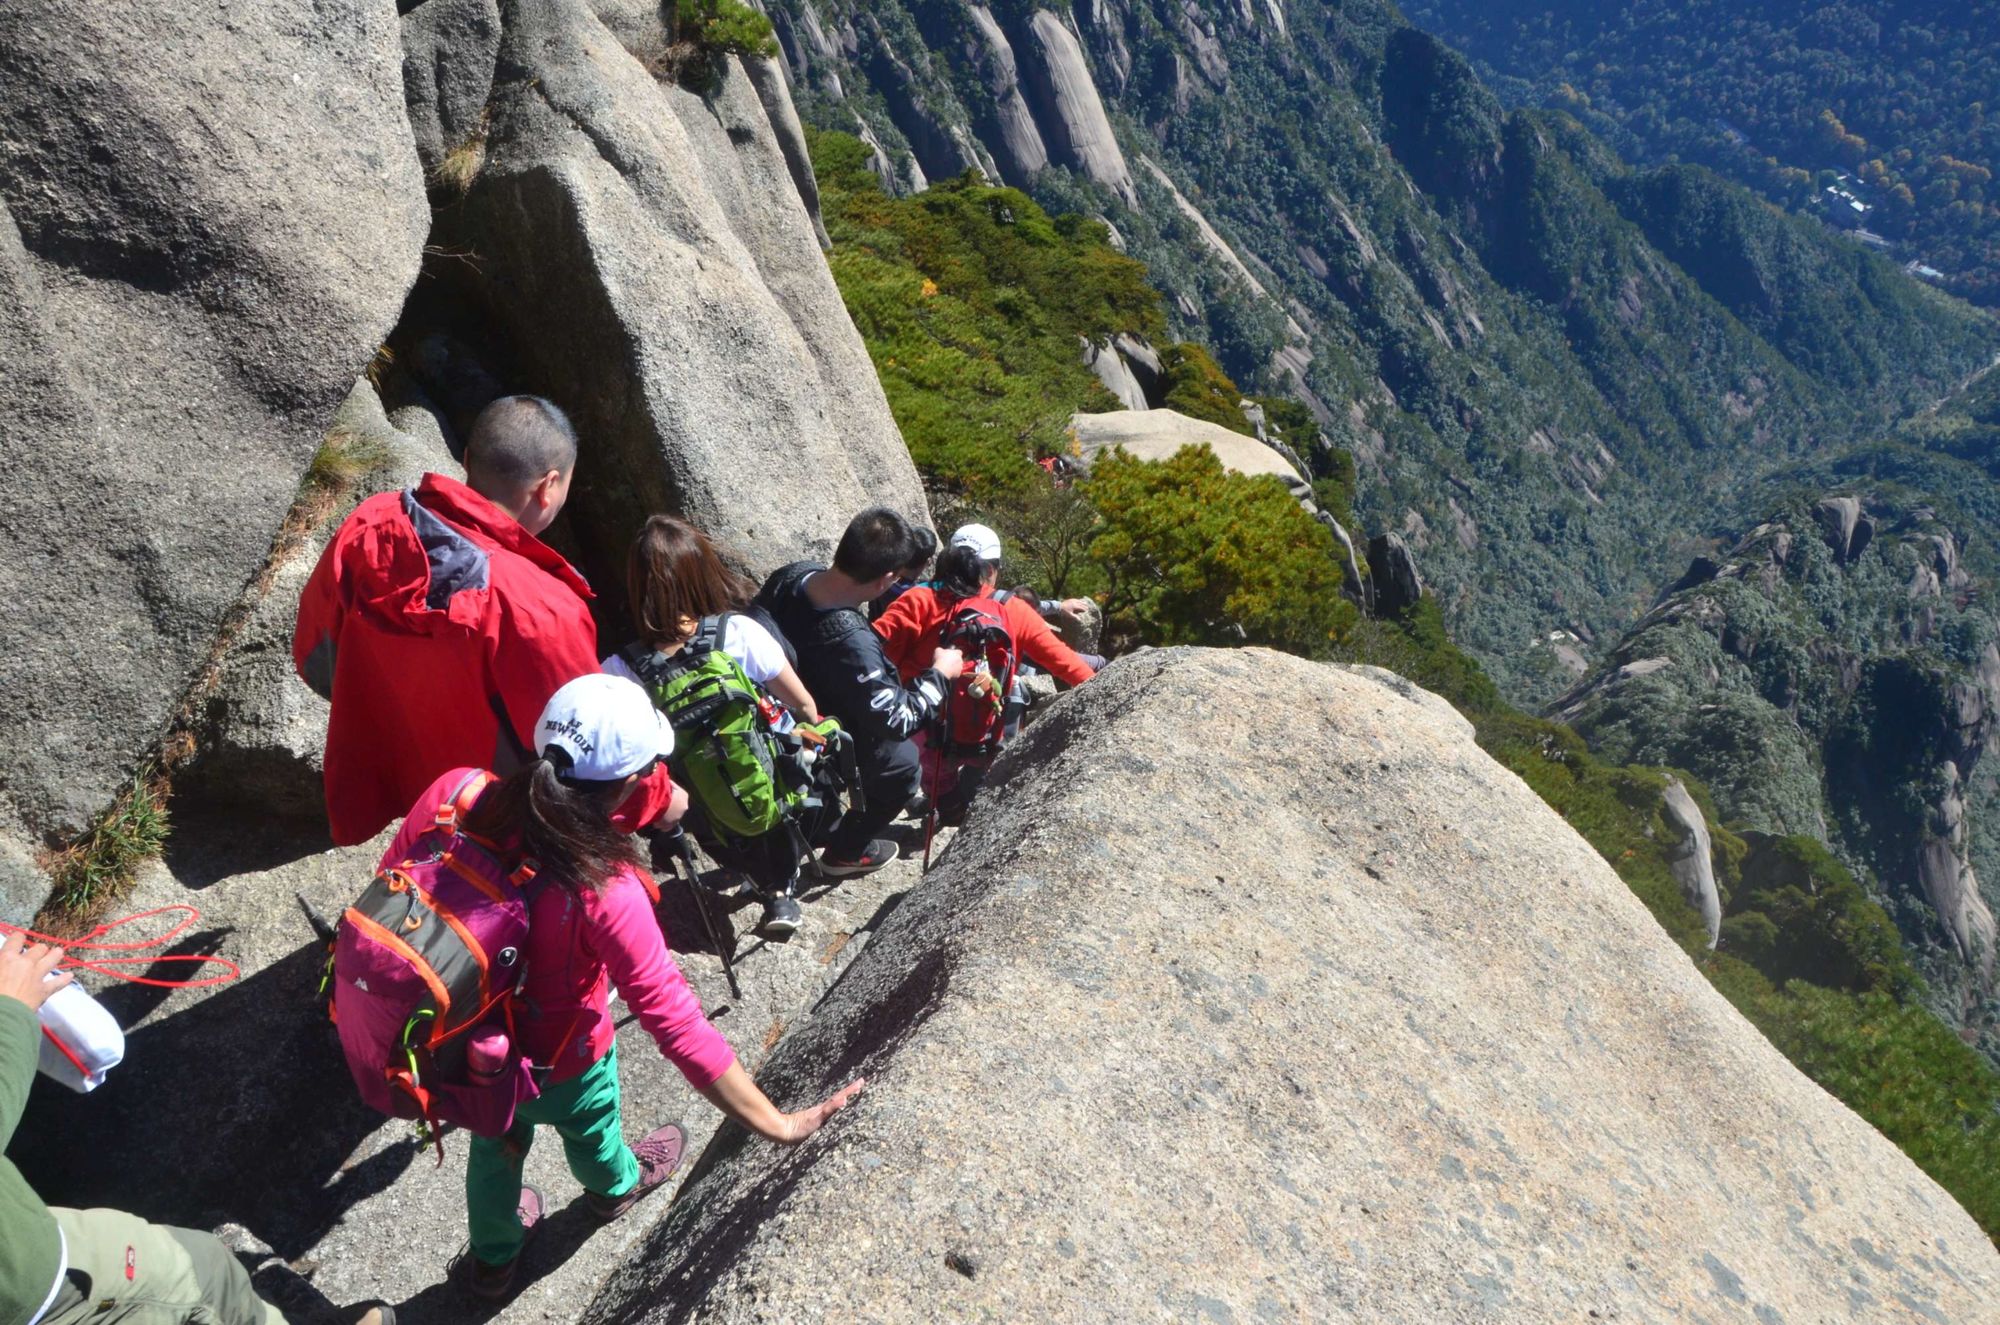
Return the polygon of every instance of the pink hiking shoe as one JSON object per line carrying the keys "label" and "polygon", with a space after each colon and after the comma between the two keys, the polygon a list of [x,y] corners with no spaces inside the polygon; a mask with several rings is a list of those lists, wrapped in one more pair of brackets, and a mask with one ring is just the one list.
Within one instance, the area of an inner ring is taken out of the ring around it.
{"label": "pink hiking shoe", "polygon": [[678,1169],[686,1144],[685,1131],[679,1123],[666,1125],[650,1133],[632,1148],[640,1166],[639,1181],[629,1192],[614,1198],[586,1191],[584,1200],[600,1222],[609,1222],[621,1216],[646,1195],[666,1183]]}

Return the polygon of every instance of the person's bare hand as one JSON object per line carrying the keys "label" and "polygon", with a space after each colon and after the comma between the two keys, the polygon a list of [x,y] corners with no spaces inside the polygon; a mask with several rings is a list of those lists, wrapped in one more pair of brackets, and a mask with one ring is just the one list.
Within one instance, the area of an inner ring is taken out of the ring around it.
{"label": "person's bare hand", "polygon": [[1059,610],[1078,622],[1084,622],[1088,620],[1089,612],[1093,605],[1092,600],[1085,598],[1070,598],[1062,601],[1059,605]]}
{"label": "person's bare hand", "polygon": [[816,1132],[832,1115],[848,1105],[866,1085],[865,1079],[857,1079],[818,1104],[797,1112],[783,1115],[788,1134],[778,1139],[784,1144],[798,1144]]}
{"label": "person's bare hand", "polygon": [[13,997],[33,1010],[38,1009],[49,996],[72,980],[71,972],[55,970],[65,955],[63,949],[38,943],[30,944],[20,933],[9,931],[0,942],[0,997]]}
{"label": "person's bare hand", "polygon": [[935,651],[932,666],[942,678],[948,681],[957,679],[965,671],[965,662],[962,652],[955,648],[940,648]]}

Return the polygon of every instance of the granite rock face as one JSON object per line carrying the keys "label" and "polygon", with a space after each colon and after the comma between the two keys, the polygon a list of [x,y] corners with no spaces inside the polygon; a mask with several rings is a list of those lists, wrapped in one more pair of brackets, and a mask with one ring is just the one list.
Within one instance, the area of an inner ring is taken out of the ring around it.
{"label": "granite rock face", "polygon": [[1274,449],[1245,434],[1168,409],[1134,408],[1100,413],[1079,413],[1072,416],[1070,429],[1086,464],[1105,451],[1122,448],[1137,459],[1154,461],[1167,459],[1186,445],[1204,446],[1213,451],[1226,470],[1245,475],[1271,474],[1280,478],[1295,496],[1309,501],[1310,487],[1291,464]]}
{"label": "granite rock face", "polygon": [[390,420],[374,387],[362,379],[333,416],[328,435],[367,458],[369,467],[347,498],[321,511],[312,527],[285,541],[238,609],[239,622],[218,661],[215,684],[196,713],[196,755],[176,779],[176,794],[201,801],[250,809],[270,819],[317,825],[324,823],[323,762],[329,707],[294,671],[291,652],[300,596],[327,543],[355,502],[371,494],[411,486],[429,471],[461,476],[431,416],[415,406],[396,411],[413,429],[407,433]]}
{"label": "granite rock face", "polygon": [[492,85],[501,27],[497,0],[426,0],[400,18],[405,98],[411,128],[426,174],[435,172],[448,154],[484,136],[486,129],[486,104]]}
{"label": "granite rock face", "polygon": [[105,808],[157,741],[224,619],[262,563],[327,420],[392,325],[417,272],[430,214],[404,108],[395,9],[381,2],[327,0],[310,11],[255,0],[224,6],[177,0],[128,8],[81,0],[27,0],[0,8],[0,396],[8,400],[0,441],[12,468],[12,496],[0,518],[0,685],[14,728],[0,760],[0,829],[29,844],[78,834]]}
{"label": "granite rock face", "polygon": [[1984,1319],[2000,1286],[2000,1255],[1964,1212],[1892,1145],[1798,1073],[1710,987],[1601,858],[1531,791],[1479,751],[1464,720],[1405,681],[1254,650],[1134,654],[1063,698],[1006,753],[945,858],[882,925],[870,949],[775,1053],[760,1080],[790,1104],[859,1074],[872,1082],[858,1104],[802,1149],[779,1152],[726,1129],[698,1162],[673,1211],[612,1275],[583,1320],[1274,1319],[1392,1322],[1602,1319]]}
{"label": "granite rock face", "polygon": [[1415,555],[1400,534],[1388,532],[1374,537],[1368,542],[1367,555],[1376,611],[1383,615],[1395,615],[1415,605],[1423,595],[1424,585]]}
{"label": "granite rock face", "polygon": [[1713,843],[1705,817],[1684,784],[1678,779],[1670,778],[1662,798],[1663,819],[1681,834],[1679,845],[1669,850],[1669,867],[1684,896],[1700,915],[1708,936],[1708,946],[1713,949],[1719,940],[1722,914],[1713,865]]}
{"label": "granite rock face", "polygon": [[[796,556],[827,554],[853,511],[876,501],[925,518],[923,493],[865,352],[834,286],[763,100],[739,62],[730,57],[702,96],[655,80],[579,0],[529,4],[505,4],[488,161],[463,205],[468,243],[482,258],[483,294],[495,306],[531,376],[573,416],[586,443],[571,501],[575,527],[605,564],[620,564],[625,544],[648,511],[679,512],[730,545],[750,570],[762,572]],[[563,334],[547,334],[551,310],[561,310]],[[815,499],[796,497],[807,482]]]}

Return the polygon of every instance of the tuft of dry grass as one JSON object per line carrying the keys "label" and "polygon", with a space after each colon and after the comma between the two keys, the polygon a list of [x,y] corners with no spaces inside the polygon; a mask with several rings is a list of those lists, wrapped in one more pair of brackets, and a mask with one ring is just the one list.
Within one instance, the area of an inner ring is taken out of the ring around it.
{"label": "tuft of dry grass", "polygon": [[468,136],[449,151],[432,172],[431,183],[462,198],[470,189],[486,162],[488,137],[490,133],[490,109],[482,109],[478,123]]}
{"label": "tuft of dry grass", "polygon": [[55,884],[51,897],[36,920],[36,928],[56,934],[81,932],[105,906],[128,889],[140,864],[161,852],[170,830],[167,773],[152,764],[138,770],[129,786],[87,835],[67,848],[45,853],[40,862]]}

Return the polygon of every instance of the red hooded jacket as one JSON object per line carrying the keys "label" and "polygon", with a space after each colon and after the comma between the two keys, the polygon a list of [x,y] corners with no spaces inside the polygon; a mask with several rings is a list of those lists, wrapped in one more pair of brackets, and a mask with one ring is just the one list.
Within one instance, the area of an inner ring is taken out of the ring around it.
{"label": "red hooded jacket", "polygon": [[[886,654],[906,680],[929,667],[956,599],[927,585],[918,585],[898,596],[872,624],[882,638]],[[1091,667],[1056,634],[1031,603],[1011,594],[998,604],[1018,655],[1070,686],[1079,684],[1095,675]]]}
{"label": "red hooded jacket", "polygon": [[[429,473],[413,489],[369,497],[347,518],[324,551],[301,597],[292,655],[299,676],[332,704],[323,776],[332,836],[341,845],[363,842],[400,817],[438,775],[460,766],[489,767],[504,774],[522,765],[542,709],[555,690],[573,678],[600,670],[589,586],[564,558],[463,482]],[[650,822],[665,806],[672,786],[661,767],[628,799],[617,818],[628,829]]]}

